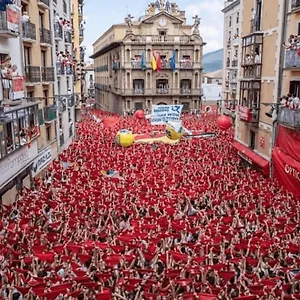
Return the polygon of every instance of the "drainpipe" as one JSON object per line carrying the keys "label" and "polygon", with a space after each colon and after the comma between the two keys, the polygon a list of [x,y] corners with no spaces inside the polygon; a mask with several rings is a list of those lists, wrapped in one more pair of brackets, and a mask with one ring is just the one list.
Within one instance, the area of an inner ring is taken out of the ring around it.
{"label": "drainpipe", "polygon": [[[289,10],[289,1],[283,1],[283,20],[280,26],[281,31],[280,50],[279,64],[278,73],[278,85],[277,89],[276,110],[276,116],[278,116],[279,100],[281,96],[282,92],[283,70],[284,67],[285,53],[284,49],[282,45],[286,41],[287,33],[287,17]],[[271,141],[271,149],[273,149],[275,145],[277,136],[278,129],[278,125],[277,118],[276,119],[273,123],[273,127]],[[271,158],[270,171],[270,176],[273,177],[273,161]]]}

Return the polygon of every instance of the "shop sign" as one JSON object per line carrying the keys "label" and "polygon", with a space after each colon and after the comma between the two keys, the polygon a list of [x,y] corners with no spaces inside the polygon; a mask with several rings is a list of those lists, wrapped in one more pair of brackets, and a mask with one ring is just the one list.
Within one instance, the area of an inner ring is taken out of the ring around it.
{"label": "shop sign", "polygon": [[0,188],[5,183],[11,179],[12,179],[26,167],[29,165],[38,154],[37,142],[35,139],[30,145],[26,145],[10,154],[6,155],[0,162]]}
{"label": "shop sign", "polygon": [[47,147],[40,152],[38,156],[34,161],[32,165],[32,174],[33,178],[35,176],[45,168],[52,160],[52,158],[51,147]]}

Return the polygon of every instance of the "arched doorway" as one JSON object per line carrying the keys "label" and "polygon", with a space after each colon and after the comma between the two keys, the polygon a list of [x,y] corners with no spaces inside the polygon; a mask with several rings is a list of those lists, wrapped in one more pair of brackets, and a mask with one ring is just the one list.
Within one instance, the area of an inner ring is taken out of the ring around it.
{"label": "arched doorway", "polygon": [[157,103],[157,105],[166,105],[168,104],[164,102],[161,102]]}

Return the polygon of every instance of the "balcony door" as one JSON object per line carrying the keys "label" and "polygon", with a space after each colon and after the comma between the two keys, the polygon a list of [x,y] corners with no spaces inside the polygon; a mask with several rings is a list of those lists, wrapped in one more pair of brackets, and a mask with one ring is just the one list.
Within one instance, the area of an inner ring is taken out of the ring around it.
{"label": "balcony door", "polygon": [[40,29],[43,29],[44,27],[44,14],[40,12],[39,15],[39,23]]}
{"label": "balcony door", "polygon": [[41,67],[46,67],[46,51],[41,51]]}
{"label": "balcony door", "polygon": [[144,90],[144,80],[140,79],[136,79],[134,80],[133,81],[133,87],[136,92],[141,92],[141,94]]}
{"label": "balcony door", "polygon": [[300,81],[291,81],[290,84],[289,93],[296,97],[300,98]]}
{"label": "balcony door", "polygon": [[24,47],[24,61],[25,67],[27,67],[31,65],[31,48],[29,47]]}

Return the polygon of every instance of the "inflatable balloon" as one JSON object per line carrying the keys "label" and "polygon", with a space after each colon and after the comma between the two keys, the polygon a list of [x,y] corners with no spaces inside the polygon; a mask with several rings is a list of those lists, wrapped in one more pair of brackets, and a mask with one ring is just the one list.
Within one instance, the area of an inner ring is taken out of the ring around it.
{"label": "inflatable balloon", "polygon": [[123,129],[119,131],[116,136],[116,144],[123,147],[128,147],[132,145],[133,145],[134,141],[134,136],[131,131],[124,129]]}
{"label": "inflatable balloon", "polygon": [[166,125],[166,135],[169,139],[173,140],[177,140],[181,139],[181,138],[184,134],[184,129],[182,125],[181,121],[177,122],[168,122]]}
{"label": "inflatable balloon", "polygon": [[142,110],[137,110],[134,115],[135,117],[139,119],[143,119],[145,116],[144,111]]}
{"label": "inflatable balloon", "polygon": [[225,131],[229,129],[232,125],[232,121],[230,117],[223,115],[221,116],[217,119],[217,124],[220,129]]}

